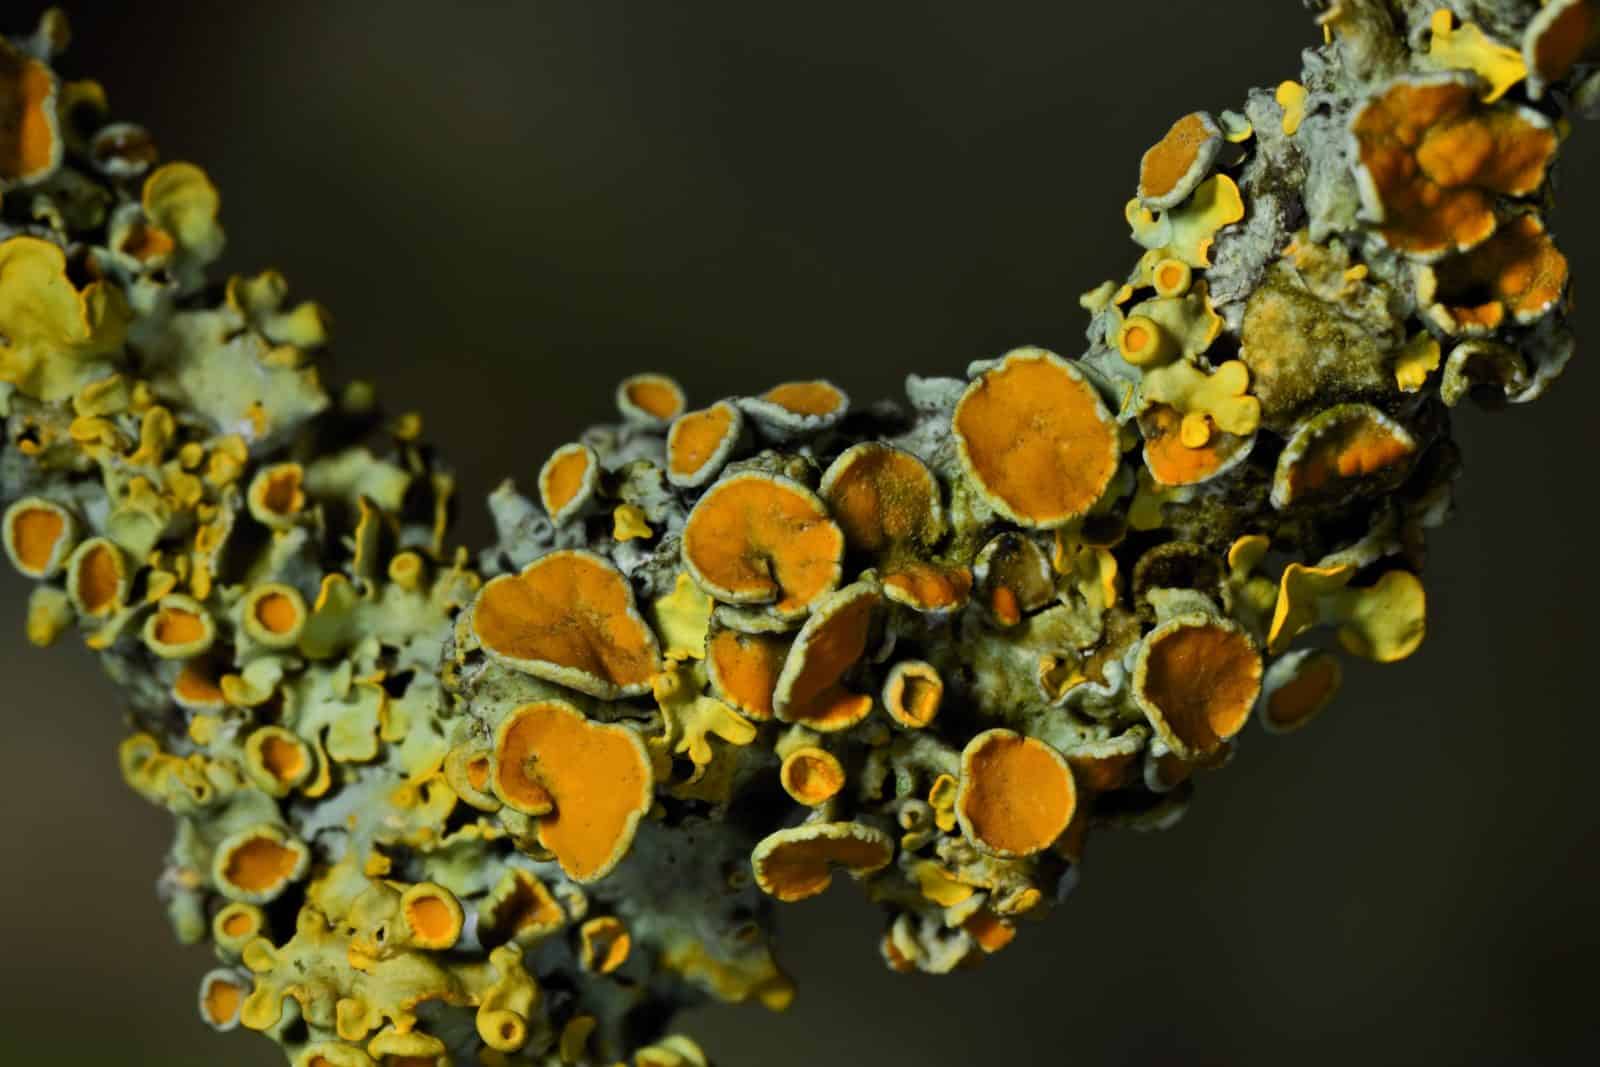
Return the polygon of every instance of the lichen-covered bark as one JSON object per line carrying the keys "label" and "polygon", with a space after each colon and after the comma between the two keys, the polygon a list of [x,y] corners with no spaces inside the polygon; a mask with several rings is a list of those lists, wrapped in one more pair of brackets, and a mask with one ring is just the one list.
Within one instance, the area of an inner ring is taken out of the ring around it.
{"label": "lichen-covered bark", "polygon": [[66,28],[58,16],[0,47],[0,474],[6,554],[37,585],[26,614],[36,644],[79,633],[121,687],[132,730],[119,755],[128,784],[178,822],[160,889],[180,941],[209,943],[217,959],[197,998],[208,1024],[264,1032],[300,1067],[382,1064],[704,1064],[692,1040],[666,1034],[676,1010],[709,997],[782,1009],[794,994],[769,941],[774,910],[848,876],[885,911],[881,956],[893,969],[944,973],[999,951],[1071,889],[1091,829],[1165,826],[1182,814],[1199,775],[1227,764],[1252,718],[1273,734],[1302,728],[1336,696],[1342,651],[1384,663],[1409,655],[1424,637],[1424,534],[1447,515],[1456,463],[1450,407],[1535,400],[1570,359],[1567,264],[1542,217],[1569,115],[1600,100],[1600,6],[1589,0],[1462,0],[1452,4],[1333,0],[1299,80],[1250,93],[1236,111],[1184,116],[1140,164],[1126,218],[1142,253],[1130,271],[1086,295],[1089,346],[1073,360],[1028,348],[973,363],[964,378],[909,377],[904,401],[857,408],[828,382],[800,381],[693,409],[670,378],[640,374],[618,386],[619,419],[556,451],[527,496],[508,483],[490,498],[499,540],[474,557],[448,543],[453,483],[410,419],[387,419],[366,384],[327,388],[316,369],[327,320],[274,273],[210,280],[223,241],[216,190],[193,164],[162,162],[144,129],[110,119],[100,87],[53,73]]}

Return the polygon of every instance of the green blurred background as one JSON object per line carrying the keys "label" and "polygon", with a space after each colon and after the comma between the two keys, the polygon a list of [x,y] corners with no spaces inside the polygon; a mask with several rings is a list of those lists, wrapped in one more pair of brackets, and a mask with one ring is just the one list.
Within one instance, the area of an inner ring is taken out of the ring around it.
{"label": "green blurred background", "polygon": [[[549,449],[610,412],[614,380],[645,367],[677,374],[697,403],[795,376],[827,375],[862,401],[896,391],[905,372],[951,373],[1024,341],[1078,353],[1084,320],[1076,294],[1125,269],[1134,256],[1121,215],[1142,150],[1185,110],[1237,106],[1247,88],[1292,77],[1316,29],[1295,3],[673,3],[142,3],[70,5],[78,37],[62,69],[104,81],[117,115],[147,123],[170,157],[202,162],[223,190],[232,269],[273,265],[335,312],[334,375],[374,377],[396,409],[423,409],[467,489],[461,537],[478,545],[488,531],[481,496],[507,474],[527,485]],[[783,913],[784,955],[803,992],[787,1016],[752,1007],[705,1009],[684,1021],[723,1065],[790,1065],[1591,1063],[1600,1026],[1591,1002],[1600,949],[1594,759],[1600,737],[1592,689],[1597,584],[1590,544],[1593,365],[1582,354],[1554,394],[1533,407],[1458,419],[1469,463],[1454,523],[1437,535],[1428,573],[1433,629],[1421,653],[1398,667],[1356,669],[1341,703],[1310,730],[1285,740],[1252,733],[1230,771],[1203,779],[1190,817],[1166,835],[1097,837],[1075,898],[983,970],[942,979],[890,975],[877,961],[878,918],[846,886]],[[265,1041],[203,1029],[192,1005],[207,953],[175,948],[152,891],[170,820],[124,791],[113,760],[122,729],[115,691],[73,641],[41,654],[21,639],[24,586],[8,572],[1,583],[8,770],[0,780],[0,1064],[265,1065],[279,1062]],[[1566,158],[1556,229],[1581,281],[1600,278],[1600,129],[1580,126]],[[6,29],[29,27],[41,4],[6,2]],[[1586,307],[1575,323],[1592,350],[1600,319]]]}

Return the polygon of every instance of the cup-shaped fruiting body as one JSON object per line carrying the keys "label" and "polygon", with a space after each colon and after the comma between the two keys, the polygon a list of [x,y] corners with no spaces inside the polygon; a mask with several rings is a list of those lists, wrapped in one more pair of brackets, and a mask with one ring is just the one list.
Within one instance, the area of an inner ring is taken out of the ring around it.
{"label": "cup-shaped fruiting body", "polygon": [[1303,728],[1331,704],[1342,683],[1342,666],[1337,656],[1324,650],[1303,649],[1291,652],[1281,657],[1266,671],[1257,716],[1264,729],[1275,734],[1289,733]]}
{"label": "cup-shaped fruiting body", "polygon": [[53,173],[60,163],[64,147],[58,116],[56,78],[48,65],[15,49],[6,39],[0,36],[0,191],[42,181]]}
{"label": "cup-shaped fruiting body", "polygon": [[1535,99],[1540,99],[1548,85],[1563,79],[1582,61],[1591,61],[1600,55],[1600,6],[1592,0],[1548,0],[1530,21],[1524,31],[1522,54],[1528,71],[1529,93]]}
{"label": "cup-shaped fruiting body", "polygon": [[1086,792],[1108,792],[1122,788],[1131,782],[1136,771],[1139,756],[1147,746],[1149,731],[1143,727],[1133,727],[1118,736],[1077,745],[1065,753],[1065,758],[1073,770],[1076,784]]}
{"label": "cup-shaped fruiting body", "polygon": [[846,774],[838,758],[824,749],[814,746],[802,746],[791,751],[785,756],[780,768],[780,783],[789,796],[799,803],[811,807],[817,806],[836,796],[845,784]]}
{"label": "cup-shaped fruiting body", "polygon": [[774,694],[793,641],[788,637],[762,633],[744,633],[733,629],[719,628],[712,631],[707,643],[706,663],[709,678],[718,696],[752,720],[765,721],[774,716]]}
{"label": "cup-shaped fruiting body", "polygon": [[1480,79],[1466,72],[1403,76],[1372,96],[1355,111],[1350,127],[1356,149],[1358,185],[1365,210],[1391,248],[1422,260],[1474,247],[1490,237],[1497,227],[1497,197],[1527,197],[1542,185],[1559,141],[1552,123],[1538,111],[1501,102],[1486,108],[1479,99]]}
{"label": "cup-shaped fruiting body", "polygon": [[1272,485],[1271,503],[1280,510],[1297,504],[1336,501],[1354,492],[1382,491],[1404,473],[1419,448],[1413,435],[1397,421],[1371,405],[1343,403],[1303,420],[1294,430],[1279,457]]}
{"label": "cup-shaped fruiting body", "polygon": [[216,849],[212,866],[212,877],[219,891],[229,900],[250,904],[266,904],[278,898],[292,884],[304,878],[310,867],[311,857],[308,847],[279,826],[266,824],[237,832],[224,840]]}
{"label": "cup-shaped fruiting body", "polygon": [[984,500],[999,514],[1026,527],[1054,528],[1083,515],[1099,500],[1114,475],[1119,459],[1118,429],[1101,399],[1079,370],[1051,352],[1032,347],[1013,351],[977,376],[962,396],[954,411],[952,426],[963,467]]}
{"label": "cup-shaped fruiting body", "polygon": [[248,510],[255,520],[273,529],[285,529],[293,525],[306,506],[307,499],[304,487],[304,470],[299,463],[287,462],[261,468],[251,480],[246,496]]}
{"label": "cup-shaped fruiting body", "polygon": [[1170,404],[1158,403],[1145,408],[1138,417],[1138,424],[1144,440],[1143,455],[1146,468],[1157,484],[1167,487],[1183,487],[1207,482],[1235,468],[1249,456],[1256,439],[1255,434],[1239,435],[1217,429],[1208,415],[1201,413],[1183,414]]}
{"label": "cup-shaped fruiting body", "polygon": [[1509,319],[1524,326],[1542,318],[1559,305],[1565,293],[1569,275],[1567,258],[1558,250],[1538,215],[1529,213],[1502,224],[1493,236],[1469,252],[1418,269],[1417,296],[1432,323],[1450,335],[1481,336],[1497,330]]}
{"label": "cup-shaped fruiting body", "polygon": [[968,567],[911,560],[886,571],[881,578],[882,591],[886,598],[924,614],[943,616],[960,610],[969,601],[972,585],[972,572]]}
{"label": "cup-shaped fruiting body", "polygon": [[994,856],[1009,858],[1031,856],[1051,846],[1067,828],[1077,808],[1077,790],[1070,765],[1056,749],[1040,740],[998,727],[979,734],[962,751],[960,784],[954,800],[955,815],[964,834],[979,850]]}
{"label": "cup-shaped fruiting body", "polygon": [[171,695],[178,705],[193,713],[206,713],[219,711],[226,705],[226,696],[220,685],[221,674],[217,665],[209,662],[205,657],[184,661],[173,682]]}
{"label": "cup-shaped fruiting body", "polygon": [[161,599],[153,613],[146,619],[142,632],[145,645],[158,656],[169,659],[186,659],[201,655],[211,647],[216,635],[216,625],[206,608],[192,598],[178,594],[169,594]]}
{"label": "cup-shaped fruiting body", "polygon": [[66,590],[73,607],[85,618],[103,618],[113,613],[124,604],[131,580],[126,559],[121,549],[112,541],[103,537],[93,537],[79,544],[68,560],[66,568]]}
{"label": "cup-shaped fruiting body", "polygon": [[819,895],[831,884],[834,869],[841,868],[858,878],[872,874],[886,867],[894,857],[894,841],[881,830],[858,822],[813,822],[775,832],[758,843],[750,856],[757,885],[766,893],[783,902],[793,902]]}
{"label": "cup-shaped fruiting body", "polygon": [[238,902],[230,902],[217,912],[211,923],[212,938],[218,948],[231,957],[237,957],[250,942],[263,934],[266,927],[265,913],[256,905]]}
{"label": "cup-shaped fruiting body", "polygon": [[1119,328],[1116,337],[1117,350],[1124,360],[1136,367],[1154,366],[1169,362],[1180,354],[1176,340],[1157,322],[1146,315],[1134,314],[1126,317]]}
{"label": "cup-shaped fruiting body", "polygon": [[[496,734],[494,791],[511,807],[539,816],[539,840],[556,857],[563,870],[576,881],[588,882],[605,876],[628,851],[640,819],[652,804],[654,781],[651,761],[639,734],[629,727],[590,722],[571,704],[553,700],[524,705],[506,717]],[[540,793],[550,808],[541,813]]]}
{"label": "cup-shaped fruiting body", "polygon": [[801,435],[816,433],[833,426],[843,419],[849,408],[848,396],[832,383],[822,380],[785,382],[756,397],[742,398],[737,402],[762,435],[776,441],[785,441]]}
{"label": "cup-shaped fruiting body", "polygon": [[463,910],[456,896],[447,889],[430,881],[409,886],[402,895],[400,906],[408,934],[409,943],[418,948],[433,951],[443,951],[453,948],[461,936],[464,924]]}
{"label": "cup-shaped fruiting body", "polygon": [[39,497],[25,497],[8,507],[3,516],[4,548],[14,567],[27,578],[42,580],[52,577],[62,569],[77,542],[78,523],[72,513],[58,503]]}
{"label": "cup-shaped fruiting body", "polygon": [[301,738],[280,726],[264,726],[251,733],[245,743],[246,769],[255,784],[274,797],[283,797],[306,782],[315,768],[315,759],[308,745]]}
{"label": "cup-shaped fruiting body", "polygon": [[237,1029],[242,1005],[249,991],[248,983],[235,970],[220,968],[209,972],[202,979],[199,990],[198,1007],[201,1018],[211,1028],[220,1032],[226,1032]]}
{"label": "cup-shaped fruiting body", "polygon": [[909,729],[922,729],[931,725],[936,717],[943,699],[944,683],[936,668],[926,662],[918,660],[905,660],[896,663],[890,670],[883,687],[882,699],[885,708],[897,724]]}
{"label": "cup-shaped fruiting body", "polygon": [[820,732],[835,732],[858,724],[871,710],[873,697],[851,692],[841,684],[847,672],[859,661],[866,649],[881,595],[875,584],[860,581],[822,599],[793,642],[776,685],[773,707],[776,715],[781,721],[801,723]]}
{"label": "cup-shaped fruiting body", "polygon": [[240,610],[241,627],[245,634],[262,646],[271,649],[284,649],[293,647],[298,641],[307,619],[307,607],[301,594],[291,586],[281,583],[264,583],[251,589],[241,601]]}
{"label": "cup-shaped fruiting body", "polygon": [[513,867],[506,870],[479,908],[480,937],[486,932],[494,938],[489,943],[512,941],[522,944],[532,944],[564,926],[567,918],[562,906],[544,883],[533,872]]}
{"label": "cup-shaped fruiting body", "polygon": [[617,568],[597,554],[580,550],[561,550],[540,557],[517,574],[497,577],[482,589],[472,609],[472,629],[485,649],[500,661],[516,669],[604,700],[646,692],[658,667],[659,651],[655,636],[639,614],[630,585]]}
{"label": "cup-shaped fruiting body", "polygon": [[925,463],[907,451],[879,442],[867,442],[848,447],[825,471],[818,491],[853,552],[882,553],[902,546],[924,550],[938,541],[945,530],[938,483]]}
{"label": "cup-shaped fruiting body", "polygon": [[729,401],[721,401],[709,407],[683,414],[674,420],[667,436],[666,449],[666,472],[668,480],[679,488],[697,488],[707,483],[719,473],[739,443],[744,431],[744,416],[738,407]]}
{"label": "cup-shaped fruiting body", "polygon": [[1196,614],[1176,617],[1155,628],[1145,638],[1134,661],[1134,696],[1157,734],[1180,757],[1188,759],[1215,753],[1246,724],[1260,690],[1263,670],[1261,657],[1248,633],[1233,621]]}
{"label": "cup-shaped fruiting body", "polygon": [[493,812],[501,806],[501,802],[492,792],[493,759],[491,750],[474,744],[453,747],[445,758],[443,770],[447,784],[463,802],[480,811]]}
{"label": "cup-shaped fruiting body", "polygon": [[621,920],[613,916],[601,916],[586,921],[579,929],[580,946],[579,955],[580,964],[585,970],[599,974],[610,974],[616,971],[627,961],[632,949],[631,935]]}
{"label": "cup-shaped fruiting body", "polygon": [[652,373],[642,373],[625,378],[617,387],[615,399],[619,411],[628,422],[653,429],[664,429],[684,412],[686,403],[684,391],[676,381],[664,375]]}
{"label": "cup-shaped fruiting body", "polygon": [[1041,546],[1029,536],[1014,532],[1006,532],[998,535],[985,544],[976,557],[973,570],[979,600],[994,620],[1004,626],[1013,626],[1021,622],[1023,617],[1044,607],[1056,598],[1054,577],[1049,556]]}
{"label": "cup-shaped fruiting body", "polygon": [[803,486],[784,477],[744,471],[724,478],[702,496],[687,519],[682,536],[682,559],[693,579],[711,596],[724,603],[736,605],[764,605],[779,618],[800,618],[818,598],[838,586],[845,537],[820,500]]}
{"label": "cup-shaped fruiting body", "polygon": [[1502,404],[1506,401],[1519,401],[1528,395],[1532,381],[1526,361],[1516,349],[1491,339],[1471,339],[1456,345],[1445,358],[1439,384],[1439,395],[1446,405],[1453,407],[1469,395],[1488,405]]}
{"label": "cup-shaped fruiting body", "polygon": [[1178,120],[1159,141],[1144,154],[1140,164],[1138,195],[1145,206],[1155,210],[1166,210],[1177,206],[1189,196],[1209,172],[1223,144],[1222,131],[1212,117],[1204,112],[1194,112]]}
{"label": "cup-shaped fruiting body", "polygon": [[1182,296],[1188,292],[1193,281],[1193,268],[1188,264],[1176,258],[1169,257],[1158,260],[1151,265],[1149,272],[1149,281],[1159,297],[1171,299]]}
{"label": "cup-shaped fruiting body", "polygon": [[571,443],[557,448],[542,466],[537,479],[541,503],[553,522],[559,525],[578,515],[594,499],[599,487],[600,463],[593,450],[583,443]]}

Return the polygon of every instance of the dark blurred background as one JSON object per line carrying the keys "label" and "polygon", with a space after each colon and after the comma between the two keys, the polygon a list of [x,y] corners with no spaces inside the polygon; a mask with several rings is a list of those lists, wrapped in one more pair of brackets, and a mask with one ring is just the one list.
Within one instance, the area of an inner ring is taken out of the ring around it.
{"label": "dark blurred background", "polygon": [[[1246,89],[1294,76],[1316,29],[1297,3],[854,3],[175,3],[72,4],[77,39],[62,69],[103,80],[117,115],[148,124],[168,156],[202,162],[223,190],[231,270],[273,265],[335,312],[335,377],[374,377],[396,409],[422,408],[466,485],[462,538],[478,545],[488,529],[480,498],[506,474],[528,484],[550,448],[610,413],[613,382],[646,367],[675,373],[697,403],[797,376],[827,375],[862,401],[896,391],[905,372],[950,373],[1023,342],[1081,351],[1079,295],[1134,259],[1121,213],[1141,152],[1187,109],[1238,106]],[[1530,408],[1458,419],[1469,463],[1455,520],[1433,540],[1430,639],[1400,666],[1355,668],[1339,705],[1306,732],[1281,740],[1252,731],[1234,767],[1203,779],[1189,818],[1163,836],[1101,835],[1075,898],[980,971],[937,980],[888,974],[876,957],[877,917],[847,885],[784,913],[784,956],[803,992],[787,1016],[752,1007],[706,1009],[683,1021],[724,1065],[790,1065],[1592,1063],[1599,1028],[1592,1002],[1600,950],[1593,768],[1600,735],[1592,689],[1598,587],[1588,546],[1593,490],[1580,472],[1591,449],[1600,317],[1584,308],[1575,325],[1588,344],[1554,394]],[[152,890],[171,821],[124,790],[113,757],[123,730],[115,691],[72,640],[41,654],[21,638],[24,586],[7,571],[1,585],[8,771],[0,780],[0,1063],[190,1066],[279,1063],[267,1042],[205,1030],[192,1006],[208,953],[176,948]],[[1600,129],[1580,126],[1567,154],[1557,231],[1580,279],[1600,279]],[[42,4],[6,2],[5,29],[25,30]]]}

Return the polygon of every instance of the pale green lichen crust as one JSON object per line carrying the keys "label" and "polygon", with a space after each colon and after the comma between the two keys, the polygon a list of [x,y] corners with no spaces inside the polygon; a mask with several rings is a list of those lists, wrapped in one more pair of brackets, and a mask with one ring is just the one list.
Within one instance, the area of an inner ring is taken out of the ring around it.
{"label": "pale green lichen crust", "polygon": [[267,1034],[298,1067],[394,1064],[703,1066],[695,1043],[663,1032],[676,1010],[708,998],[785,1008],[794,992],[771,951],[774,913],[846,876],[885,911],[880,953],[895,970],[943,973],[998,951],[1073,886],[1090,829],[1169,825],[1257,719],[1269,734],[1298,731],[1330,704],[1342,673],[1328,644],[1381,663],[1406,657],[1424,637],[1424,534],[1447,514],[1457,461],[1448,409],[1467,397],[1493,404],[1536,399],[1570,358],[1567,265],[1542,214],[1569,104],[1594,100],[1600,6],[1592,0],[1330,0],[1299,77],[1249,94],[1239,109],[1183,116],[1144,156],[1124,214],[1142,253],[1129,273],[1086,294],[1089,346],[1076,360],[1032,348],[980,355],[963,377],[910,377],[906,402],[857,407],[832,383],[802,379],[694,408],[670,378],[642,373],[618,387],[619,419],[525,465],[531,496],[506,483],[490,500],[499,542],[474,557],[447,541],[453,479],[420,442],[420,418],[383,416],[368,385],[328,391],[316,370],[328,319],[273,272],[207,281],[223,243],[217,190],[195,165],[161,161],[148,133],[110,118],[102,89],[54,74],[64,20],[0,45],[0,478],[7,558],[33,581],[26,633],[40,645],[77,630],[124,689],[134,730],[119,752],[125,780],[178,822],[160,888],[180,941],[210,944],[218,965],[196,964],[202,1021]]}

